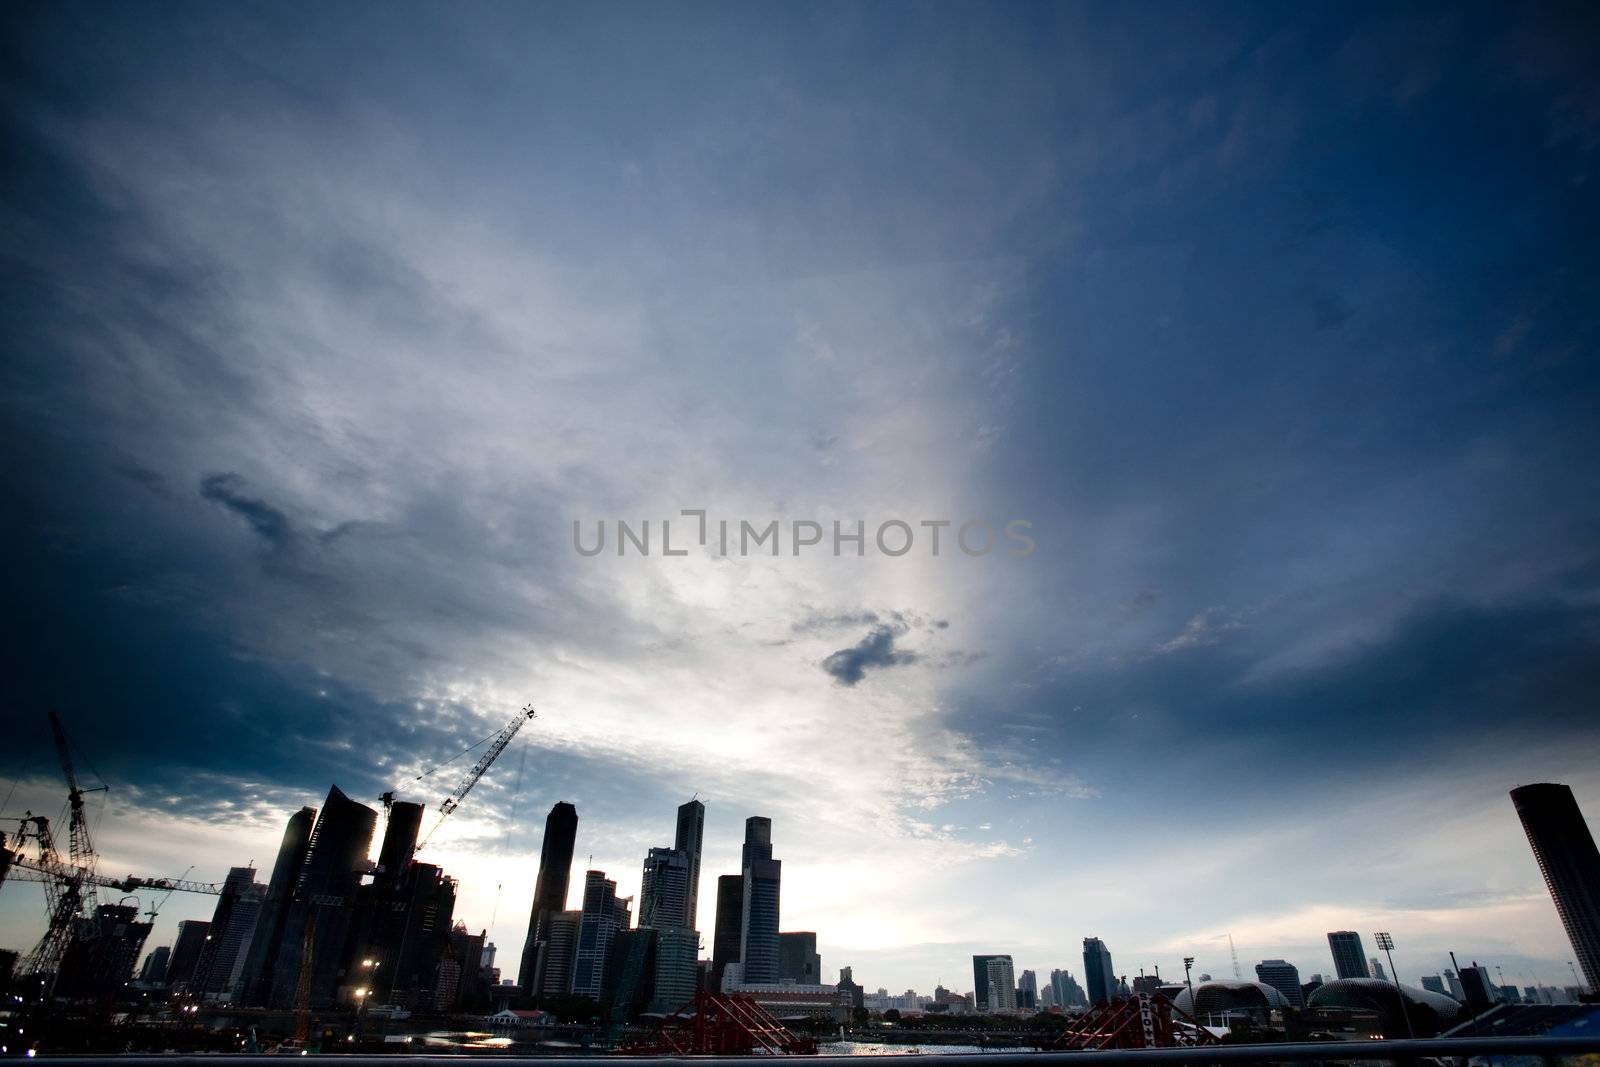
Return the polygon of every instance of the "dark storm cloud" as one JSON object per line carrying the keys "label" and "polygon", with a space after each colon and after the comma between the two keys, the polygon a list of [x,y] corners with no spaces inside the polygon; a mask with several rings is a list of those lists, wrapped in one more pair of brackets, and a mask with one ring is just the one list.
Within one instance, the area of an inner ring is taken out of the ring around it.
{"label": "dark storm cloud", "polygon": [[[1263,617],[1237,644],[1196,642],[1175,653],[1126,661],[1084,661],[1059,672],[1015,705],[1052,727],[1038,749],[1061,753],[1083,769],[1113,763],[1131,750],[1155,766],[1202,766],[1207,778],[1264,786],[1318,780],[1321,792],[1366,788],[1397,773],[1419,773],[1419,759],[1447,764],[1455,752],[1500,736],[1510,750],[1535,736],[1587,744],[1596,724],[1592,694],[1600,690],[1600,608],[1590,603],[1550,602],[1492,607],[1439,599],[1415,606],[1386,631],[1320,655],[1311,661],[1262,671],[1277,650],[1294,639],[1297,622],[1278,616]],[[1257,803],[1253,790],[1224,790],[1213,801],[1220,809]],[[968,727],[977,731],[990,715],[991,698],[975,693]]]}
{"label": "dark storm cloud", "polygon": [[876,626],[854,646],[834,652],[821,662],[821,669],[842,685],[853,686],[863,680],[867,671],[905,665],[918,661],[919,654],[913,651],[895,648],[896,640],[905,634],[908,628],[903,624]]}
{"label": "dark storm cloud", "polygon": [[201,480],[200,495],[204,498],[216,502],[243,519],[274,551],[285,551],[293,544],[294,535],[289,518],[284,512],[260,499],[246,494],[246,480],[234,473],[219,473],[206,476]]}
{"label": "dark storm cloud", "polygon": [[[1276,810],[1373,790],[1378,776],[1432,784],[1458,745],[1494,738],[1511,760],[1543,743],[1594,746],[1595,592],[1566,575],[1596,572],[1597,254],[1592,64],[1529,53],[1525,76],[1508,80],[1497,58],[1535,9],[1463,10],[1447,34],[1398,32],[1388,9],[1195,8],[1127,21],[1110,8],[968,6],[922,13],[751,8],[667,17],[649,33],[615,34],[605,20],[410,19],[377,36],[362,9],[80,8],[65,2],[26,10],[4,42],[7,242],[0,445],[25,460],[0,469],[7,722],[38,723],[53,706],[108,778],[217,816],[257,789],[376,796],[401,762],[434,762],[483,734],[482,709],[436,695],[526,677],[530,663],[579,663],[598,694],[718,679],[694,672],[696,613],[643,582],[628,586],[644,623],[559,567],[573,555],[541,532],[580,503],[614,515],[666,485],[827,502],[846,491],[878,503],[921,492],[991,515],[1025,515],[1057,543],[1011,573],[941,570],[926,612],[953,615],[989,654],[943,651],[944,621],[858,605],[917,602],[854,585],[803,594],[838,609],[760,631],[814,643],[798,669],[854,688],[875,670],[941,668],[929,748],[1002,756],[1029,782],[1039,761],[1115,796],[1082,833],[1137,812],[1153,827],[1186,821],[1190,793],[1207,798],[1194,834],[1246,838]],[[566,749],[529,767],[529,780],[600,792],[615,811],[668,810],[669,792],[640,784],[657,755],[604,764]],[[872,288],[887,275],[940,278],[958,260],[960,284]],[[476,799],[498,814],[511,787],[504,768]],[[7,747],[11,768],[49,766],[48,739],[32,755]],[[802,309],[839,337],[794,338]],[[587,329],[637,313],[637,333]],[[948,778],[930,775],[929,805],[949,799]],[[953,306],[978,329],[936,329]],[[884,792],[914,774],[885,761]],[[773,463],[762,442],[800,442]],[[926,415],[937,433],[900,442]],[[740,459],[696,468],[693,452]]]}

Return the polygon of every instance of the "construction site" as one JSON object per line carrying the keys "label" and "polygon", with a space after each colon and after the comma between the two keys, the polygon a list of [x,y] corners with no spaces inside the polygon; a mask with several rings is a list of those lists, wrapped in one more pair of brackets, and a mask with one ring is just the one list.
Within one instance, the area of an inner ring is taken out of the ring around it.
{"label": "construction site", "polygon": [[[508,983],[492,985],[492,947],[454,918],[458,883],[438,865],[420,858],[432,838],[536,713],[527,705],[491,735],[441,764],[478,750],[478,758],[430,816],[424,805],[382,793],[375,808],[358,802],[333,785],[319,808],[306,806],[290,814],[266,883],[252,866],[232,868],[220,883],[161,875],[105,873],[93,842],[87,797],[110,787],[79,782],[80,754],[58,714],[47,716],[65,794],[65,827],[29,810],[0,836],[1,891],[18,892],[22,882],[43,887],[45,931],[27,954],[1,953],[0,1055],[118,1052],[403,1052],[438,1032],[450,1049],[509,1049],[532,1032],[553,1048],[610,1049],[623,1054],[800,1054],[816,1052],[812,1040],[792,1033],[750,997],[701,990],[675,1011],[641,1017],[639,988],[651,963],[644,939],[620,943],[619,966],[605,1005],[589,1017],[563,1020]],[[180,921],[175,944],[146,951],[160,909],[174,893],[216,898],[211,921]]]}

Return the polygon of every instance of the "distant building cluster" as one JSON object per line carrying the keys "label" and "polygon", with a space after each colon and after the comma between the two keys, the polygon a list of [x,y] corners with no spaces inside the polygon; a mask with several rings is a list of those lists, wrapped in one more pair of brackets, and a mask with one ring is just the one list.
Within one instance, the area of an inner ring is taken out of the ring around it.
{"label": "distant building cluster", "polygon": [[[1353,929],[1327,932],[1332,977],[1302,974],[1285,958],[1262,959],[1246,981],[1235,957],[1232,980],[1192,973],[1119,975],[1104,939],[1082,938],[1081,972],[1018,970],[1010,953],[972,955],[972,991],[866,991],[847,966],[826,984],[816,932],[781,929],[782,862],[775,857],[770,818],[746,818],[739,871],[717,876],[709,958],[697,927],[706,810],[697,798],[678,806],[673,843],[646,850],[638,899],[618,897],[617,882],[598,869],[585,871],[575,908],[568,908],[579,818],[573,803],[555,803],[546,817],[535,889],[515,981],[501,982],[493,945],[454,919],[457,885],[439,866],[416,859],[423,806],[386,797],[376,863],[369,859],[380,815],[332,787],[320,809],[305,807],[289,816],[268,880],[262,884],[253,866],[229,869],[210,920],[179,922],[176,939],[141,956],[152,925],[131,904],[101,904],[79,918],[56,975],[56,996],[85,999],[152,989],[193,1004],[299,1011],[375,1007],[430,1013],[504,1009],[492,1017],[512,1024],[584,1001],[620,1020],[677,1012],[703,989],[748,994],[774,1014],[849,1020],[869,1013],[896,1016],[1080,1012],[1130,996],[1160,994],[1199,1026],[1299,1017],[1328,1028],[1337,1019],[1359,1032],[1442,1032],[1457,1019],[1505,1007],[1557,1007],[1589,998],[1600,983],[1600,856],[1569,788],[1541,783],[1513,790],[1511,796],[1576,956],[1572,985],[1515,985],[1476,961],[1418,977],[1418,988],[1404,983]],[[10,972],[17,954],[0,954],[0,971]],[[1386,933],[1373,942],[1382,953],[1395,947]]]}
{"label": "distant building cluster", "polygon": [[841,1002],[837,987],[823,985],[815,932],[782,932],[780,918],[782,863],[773,856],[771,819],[755,815],[746,820],[740,873],[718,876],[711,959],[700,960],[701,936],[696,928],[706,807],[696,799],[679,806],[673,845],[650,848],[645,857],[636,917],[629,900],[616,897],[616,882],[597,869],[586,872],[580,909],[566,910],[567,882],[575,847],[578,816],[572,804],[559,802],[549,812],[518,984],[527,997],[543,1003],[570,996],[590,998],[629,1018],[643,1012],[670,1013],[686,1006],[700,987],[746,992],[788,1014],[833,1014]]}

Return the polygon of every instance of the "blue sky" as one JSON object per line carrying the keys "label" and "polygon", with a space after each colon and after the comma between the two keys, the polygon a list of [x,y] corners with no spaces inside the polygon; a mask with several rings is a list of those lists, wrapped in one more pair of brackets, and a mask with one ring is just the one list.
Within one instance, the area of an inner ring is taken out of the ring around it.
{"label": "blue sky", "polygon": [[[848,963],[869,987],[966,986],[973,951],[1012,951],[1020,967],[1080,969],[1080,939],[1102,936],[1127,974],[1194,955],[1212,974],[1278,955],[1325,972],[1327,929],[1392,930],[1403,976],[1437,972],[1450,948],[1531,981],[1568,982],[1568,950],[1505,793],[1522,781],[1565,780],[1596,811],[1600,620],[1596,200],[1600,99],[1592,12],[1569,6],[993,5],[548,5],[130,8],[65,4],[21,8],[5,32],[3,403],[6,581],[6,815],[60,807],[43,712],[56,707],[112,789],[98,818],[107,868],[217,878],[233,863],[268,864],[286,814],[338,784],[360,798],[394,786],[436,804],[450,782],[413,777],[534,700],[542,713],[432,847],[464,881],[460,916],[516,955],[546,809],[564,798],[580,809],[579,852],[635,890],[645,848],[670,840],[673,806],[697,791],[708,804],[706,878],[735,869],[743,817],[769,814],[785,871],[784,926],[817,931],[827,974]],[[581,558],[571,523],[672,518],[684,507],[751,521],[1028,520],[1032,555],[907,554]],[[0,890],[0,944],[26,948],[43,923],[35,888]],[[173,897],[155,938],[208,902]]]}

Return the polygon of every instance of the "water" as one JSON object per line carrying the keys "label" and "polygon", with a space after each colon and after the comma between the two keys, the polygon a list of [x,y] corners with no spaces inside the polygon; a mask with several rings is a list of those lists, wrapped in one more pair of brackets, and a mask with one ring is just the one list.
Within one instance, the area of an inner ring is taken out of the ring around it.
{"label": "water", "polygon": [[855,1056],[890,1056],[928,1053],[945,1055],[1031,1052],[1038,1051],[1032,1047],[1020,1046],[1016,1047],[930,1044],[901,1044],[854,1041],[819,1042],[818,1050],[821,1055]]}

